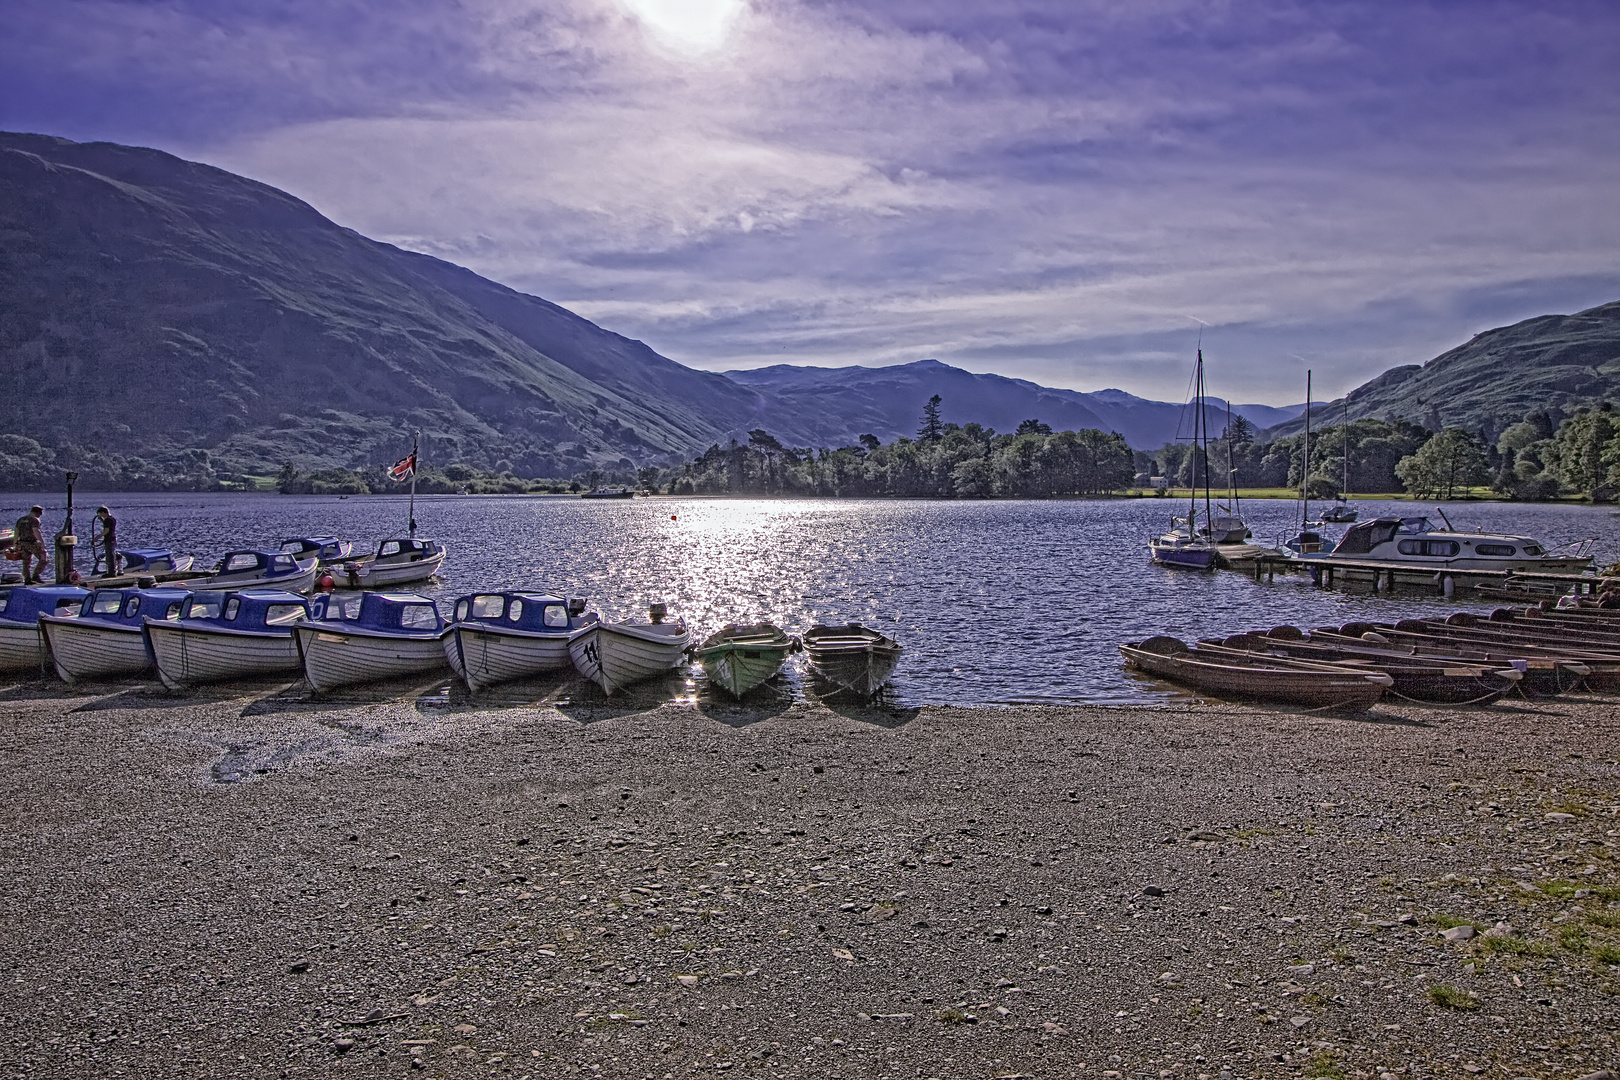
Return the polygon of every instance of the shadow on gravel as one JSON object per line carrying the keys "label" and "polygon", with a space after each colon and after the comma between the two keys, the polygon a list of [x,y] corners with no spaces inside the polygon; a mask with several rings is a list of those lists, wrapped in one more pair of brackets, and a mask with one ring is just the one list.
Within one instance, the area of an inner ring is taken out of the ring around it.
{"label": "shadow on gravel", "polygon": [[52,677],[43,677],[29,681],[13,684],[0,690],[0,702],[13,701],[58,700],[76,698],[106,693],[105,689],[74,687],[70,686]]}
{"label": "shadow on gravel", "polygon": [[430,689],[418,694],[413,703],[419,713],[436,716],[474,711],[542,707],[549,707],[559,700],[568,700],[576,691],[590,685],[571,671],[505,683],[474,693],[458,678],[440,681]]}
{"label": "shadow on gravel", "polygon": [[814,698],[825,708],[838,715],[858,722],[889,729],[900,728],[915,718],[920,710],[915,707],[901,707],[894,703],[889,689],[885,688],[868,701],[849,691],[834,687],[818,679],[814,685]]}
{"label": "shadow on gravel", "polygon": [[734,728],[746,727],[785,714],[794,706],[795,698],[792,688],[780,680],[774,680],[751,691],[740,700],[709,688],[701,690],[693,703],[696,711],[707,719]]}
{"label": "shadow on gravel", "polygon": [[89,713],[106,711],[168,708],[191,703],[185,695],[172,692],[154,682],[130,683],[114,683],[82,684],[76,688],[80,693],[89,693],[97,696],[73,709],[74,713]]}
{"label": "shadow on gravel", "polygon": [[365,705],[386,704],[408,698],[420,699],[443,694],[449,688],[450,680],[443,678],[428,680],[417,678],[386,681],[339,688],[318,694],[303,679],[279,691],[250,703],[242,711],[243,716],[283,713],[318,713]]}
{"label": "shadow on gravel", "polygon": [[684,672],[676,671],[662,677],[637,683],[611,696],[605,694],[594,684],[582,678],[573,679],[562,693],[544,702],[575,721],[586,724],[652,711],[671,703],[693,704],[694,694],[692,684]]}

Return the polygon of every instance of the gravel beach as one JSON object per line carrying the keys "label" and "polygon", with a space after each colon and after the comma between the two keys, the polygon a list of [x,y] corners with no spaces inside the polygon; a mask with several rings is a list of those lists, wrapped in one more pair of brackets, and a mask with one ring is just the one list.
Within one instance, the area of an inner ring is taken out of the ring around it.
{"label": "gravel beach", "polygon": [[1620,703],[1581,698],[1440,711],[1386,705],[1358,718],[1200,703],[1163,707],[855,708],[789,699],[748,706],[649,698],[611,704],[542,687],[476,703],[425,685],[316,698],[281,685],[171,694],[134,682],[80,690],[33,681],[0,689],[0,766],[9,826],[0,840],[0,882],[9,916],[0,926],[0,1058],[6,1076],[256,1076],[341,1075],[1023,1077],[1577,1077],[1620,1065]]}

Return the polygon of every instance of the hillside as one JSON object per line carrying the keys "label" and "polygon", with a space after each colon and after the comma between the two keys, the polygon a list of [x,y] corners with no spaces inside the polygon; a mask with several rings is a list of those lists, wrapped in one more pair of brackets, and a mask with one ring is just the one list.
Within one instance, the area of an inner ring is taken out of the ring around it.
{"label": "hillside", "polygon": [[[1423,364],[1392,368],[1338,400],[1311,411],[1323,423],[1339,423],[1347,400],[1351,419],[1410,420],[1434,430],[1455,426],[1494,437],[1533,410],[1549,410],[1555,424],[1560,417],[1607,399],[1620,401],[1620,300],[1571,315],[1546,315],[1487,331]],[[1293,420],[1269,429],[1267,437],[1296,434],[1303,420]]]}
{"label": "hillside", "polygon": [[[758,418],[771,431],[792,416],[811,429],[811,437],[795,445],[839,446],[854,443],[862,432],[887,440],[916,433],[922,404],[934,393],[941,394],[943,419],[958,423],[976,422],[1003,432],[1013,431],[1023,419],[1039,419],[1057,430],[1096,429],[1121,433],[1135,449],[1154,449],[1185,434],[1184,405],[1142,399],[1118,390],[1082,392],[1044,387],[1029,381],[988,374],[975,374],[930,359],[899,366],[823,368],[782,365],[726,372],[727,377],[762,392]],[[1247,417],[1257,428],[1268,427],[1300,410],[1235,404],[1232,410]],[[1224,426],[1225,401],[1209,398],[1210,424]]]}
{"label": "hillside", "polygon": [[0,364],[11,392],[0,403],[0,431],[58,450],[61,463],[91,470],[200,467],[221,472],[272,472],[284,461],[348,465],[392,460],[419,426],[434,457],[491,466],[504,461],[527,475],[567,475],[583,468],[679,457],[726,435],[755,408],[756,395],[721,376],[689,369],[538,298],[522,295],[447,263],[369,240],[324,218],[306,204],[266,185],[152,150],[3,133],[0,144]]}

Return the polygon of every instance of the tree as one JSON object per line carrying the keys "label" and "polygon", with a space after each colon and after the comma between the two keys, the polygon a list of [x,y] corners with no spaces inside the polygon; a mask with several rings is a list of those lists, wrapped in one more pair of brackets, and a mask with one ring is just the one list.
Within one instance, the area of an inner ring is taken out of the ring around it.
{"label": "tree", "polygon": [[1015,432],[1015,437],[1030,434],[1046,436],[1052,435],[1053,431],[1049,425],[1037,419],[1027,419],[1020,422]]}
{"label": "tree", "polygon": [[920,440],[926,442],[937,441],[943,433],[943,426],[940,409],[942,401],[941,395],[937,394],[932,395],[924,407],[922,418],[922,424],[917,433]]}
{"label": "tree", "polygon": [[868,452],[875,451],[880,448],[882,444],[880,439],[872,434],[868,433],[859,435],[858,441]]}
{"label": "tree", "polygon": [[1234,451],[1253,444],[1255,437],[1254,429],[1251,423],[1240,414],[1233,414],[1232,419],[1223,432],[1223,439],[1233,447]]}
{"label": "tree", "polygon": [[1396,474],[1410,494],[1419,497],[1451,498],[1458,489],[1489,482],[1490,475],[1487,457],[1472,434],[1461,428],[1448,428],[1426,441],[1413,455],[1402,458],[1396,467]]}

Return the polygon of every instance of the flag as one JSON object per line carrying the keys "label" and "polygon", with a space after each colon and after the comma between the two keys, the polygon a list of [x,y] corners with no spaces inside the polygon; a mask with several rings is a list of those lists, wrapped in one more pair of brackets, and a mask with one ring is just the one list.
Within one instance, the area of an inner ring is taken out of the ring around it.
{"label": "flag", "polygon": [[413,450],[413,453],[395,464],[388,471],[390,478],[396,482],[402,482],[411,478],[416,470],[416,454]]}

